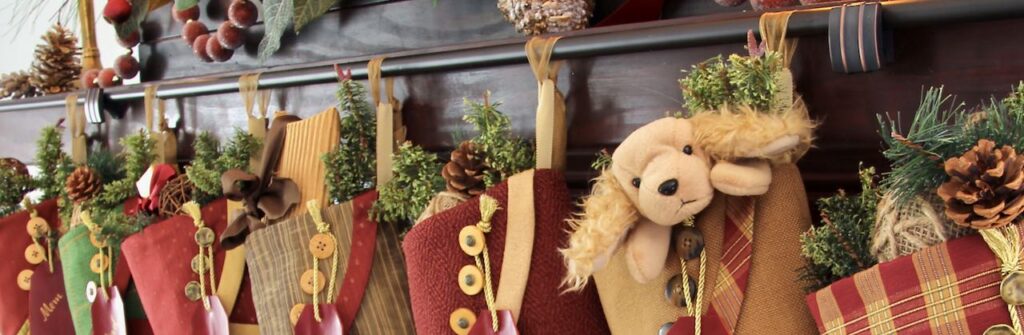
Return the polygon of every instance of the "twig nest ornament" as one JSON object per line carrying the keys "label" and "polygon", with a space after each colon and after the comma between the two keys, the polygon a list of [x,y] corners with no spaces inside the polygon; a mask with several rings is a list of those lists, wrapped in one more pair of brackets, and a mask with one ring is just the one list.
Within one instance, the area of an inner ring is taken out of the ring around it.
{"label": "twig nest ornament", "polygon": [[936,195],[928,195],[915,198],[902,204],[898,202],[893,194],[887,192],[878,203],[870,250],[871,254],[877,258],[879,262],[886,262],[901,256],[911,254],[920,250],[966,234],[969,230],[961,228],[942,215],[942,202]]}
{"label": "twig nest ornament", "polygon": [[0,158],[0,168],[5,169],[12,169],[16,175],[25,176],[29,176],[29,172],[26,165],[19,160],[14,158],[6,157],[8,158]]}
{"label": "twig nest ornament", "polygon": [[162,217],[167,217],[179,214],[183,205],[192,199],[195,187],[186,174],[179,174],[167,182],[167,183],[160,192],[159,199],[158,215]]}
{"label": "twig nest ornament", "polygon": [[594,4],[592,0],[499,0],[497,6],[508,21],[514,24],[517,31],[527,35],[537,35],[578,30],[586,28],[593,13]]}
{"label": "twig nest ornament", "polygon": [[89,200],[98,193],[101,187],[101,181],[99,175],[92,169],[86,166],[79,166],[67,177],[65,186],[69,198],[75,203],[80,203]]}
{"label": "twig nest ornament", "polygon": [[977,145],[961,156],[948,159],[943,165],[950,179],[939,187],[938,194],[945,203],[947,216],[959,225],[976,229],[997,228],[1016,222],[1024,208],[1024,157],[1018,156],[1014,148],[1007,145],[997,149],[993,140],[981,139]]}

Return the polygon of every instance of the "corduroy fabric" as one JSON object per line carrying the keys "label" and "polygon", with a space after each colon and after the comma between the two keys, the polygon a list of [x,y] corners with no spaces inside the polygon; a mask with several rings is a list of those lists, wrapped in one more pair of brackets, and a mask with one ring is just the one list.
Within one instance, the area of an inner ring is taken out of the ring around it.
{"label": "corduroy fabric", "polygon": [[[293,330],[289,315],[293,306],[298,303],[312,304],[312,296],[304,293],[299,284],[299,277],[306,271],[313,268],[308,246],[311,237],[317,233],[316,226],[308,213],[285,221],[276,223],[252,233],[246,242],[247,260],[255,294],[254,298],[262,334],[291,334]],[[353,334],[413,334],[412,315],[410,310],[404,260],[399,245],[399,231],[394,224],[379,224],[370,280],[353,326],[343,325]],[[329,293],[331,297],[337,297],[340,290],[345,289],[344,279],[348,269],[349,256],[353,239],[354,206],[371,206],[377,195],[373,192],[359,196],[351,201],[324,209],[322,215],[338,242],[336,251],[339,255],[335,291]],[[320,262],[320,268],[327,277],[331,274],[323,264],[331,264],[330,259]]]}
{"label": "corduroy fabric", "polygon": [[[26,229],[30,216],[28,211],[22,210],[6,216],[0,219],[0,235],[4,241],[0,245],[0,251],[4,256],[4,260],[0,265],[0,295],[0,334],[16,334],[28,318],[29,292],[18,287],[17,282],[18,274],[24,270],[37,268],[26,261],[24,255],[25,249],[34,242]],[[53,231],[59,229],[60,225],[57,205],[57,201],[52,199],[36,204],[35,209],[38,216],[46,220]]]}
{"label": "corduroy fabric", "polygon": [[[200,277],[191,270],[191,259],[200,252],[193,236],[197,230],[190,216],[178,215],[148,226],[143,230],[126,238],[122,245],[122,250],[132,272],[144,308],[149,311],[159,311],[159,316],[151,320],[155,334],[196,334],[200,327],[191,325],[193,317],[203,309],[202,301],[190,301],[184,294],[184,287],[190,281],[198,281]],[[218,236],[226,229],[227,219],[227,201],[222,197],[202,207],[202,216],[205,225],[213,230]],[[217,238],[214,243],[214,266],[218,287],[224,278],[223,271],[225,253]],[[236,303],[234,310],[238,310],[244,300],[240,298]],[[232,322],[239,318],[231,311],[226,311],[233,316]],[[250,311],[253,315],[244,320],[255,319],[254,311]]]}
{"label": "corduroy fabric", "polygon": [[[841,280],[805,297],[820,332],[827,334],[981,334],[989,327],[998,324],[1011,324],[1009,310],[1000,296],[1000,283],[999,262],[979,235],[971,235],[943,243],[878,265]],[[1018,308],[1018,314],[1024,319],[1024,308]]]}
{"label": "corduroy fabric", "polygon": [[[567,244],[569,227],[566,221],[574,208],[562,174],[551,170],[537,170],[534,179],[535,237],[527,284],[517,328],[521,334],[607,334],[608,330],[596,291],[593,287],[587,287],[581,292],[564,292],[561,282],[566,272],[562,256],[557,249]],[[406,235],[403,244],[407,262],[410,294],[417,334],[453,334],[448,322],[451,314],[456,308],[467,308],[475,313],[487,309],[483,293],[468,297],[460,290],[457,279],[460,268],[474,262],[459,246],[458,235],[463,227],[475,224],[480,220],[479,196],[419,223]],[[508,218],[508,183],[504,182],[484,192],[498,201],[501,207],[492,218],[492,231],[486,235],[486,245],[489,254],[494,285],[500,285],[498,279],[502,269]]]}
{"label": "corduroy fabric", "polygon": [[289,212],[286,218],[293,218],[305,213],[307,200],[317,200],[322,209],[327,207],[328,195],[325,180],[326,167],[322,160],[322,156],[332,151],[338,146],[340,135],[340,125],[339,112],[332,107],[305,120],[293,122],[288,125],[277,173],[277,177],[290,179],[298,186],[301,198],[297,205]]}
{"label": "corduroy fabric", "polygon": [[[813,334],[815,329],[805,304],[801,303],[804,295],[797,278],[797,269],[804,265],[800,250],[799,235],[810,226],[810,214],[802,181],[796,165],[786,164],[773,167],[772,183],[767,193],[756,198],[749,281],[736,328],[738,334],[762,334],[768,329],[777,334]],[[614,255],[605,268],[595,273],[594,277],[611,330],[615,334],[657,334],[660,327],[685,315],[685,309],[674,306],[665,297],[666,284],[672,276],[680,273],[679,259],[671,249],[665,269],[658,277],[646,284],[637,283],[628,273],[622,250]],[[707,253],[707,275],[704,297],[712,297],[719,275],[718,261],[722,255],[723,225],[728,196],[717,192],[714,200],[697,218],[697,227],[703,232]],[[689,262],[689,273],[698,274],[696,262]],[[711,299],[704,299],[706,312]]]}

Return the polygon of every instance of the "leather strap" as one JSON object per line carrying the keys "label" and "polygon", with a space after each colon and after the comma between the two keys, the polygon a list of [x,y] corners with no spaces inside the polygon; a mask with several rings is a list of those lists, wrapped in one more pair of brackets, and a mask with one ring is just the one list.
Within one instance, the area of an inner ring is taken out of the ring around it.
{"label": "leather strap", "polygon": [[561,62],[551,62],[551,54],[559,36],[545,38],[539,37],[531,38],[526,45],[526,52],[533,72],[538,82],[538,105],[536,111],[536,167],[545,169],[564,170],[565,166],[566,134],[566,110],[564,100],[556,85],[557,77]]}
{"label": "leather strap", "polygon": [[370,60],[367,67],[369,83],[371,90],[371,95],[375,101],[376,107],[376,185],[380,187],[390,181],[393,177],[393,169],[394,135],[395,122],[394,117],[394,107],[391,103],[393,90],[393,82],[389,82],[386,88],[388,96],[381,100],[380,91],[381,68],[384,57],[377,57]]}
{"label": "leather strap", "polygon": [[[265,92],[260,92],[260,114],[256,115],[253,111],[253,105],[255,104],[260,73],[242,75],[239,79],[239,90],[242,97],[245,110],[247,117],[247,124],[249,133],[255,138],[262,141],[266,136],[267,132],[267,106],[269,103],[269,95]],[[261,158],[259,155],[250,158],[250,166],[251,170],[255,171],[260,163]]]}
{"label": "leather strap", "polygon": [[515,175],[508,180],[508,217],[505,238],[505,244],[502,269],[496,295],[495,308],[499,310],[507,310],[511,312],[514,320],[518,321],[530,271],[535,233],[535,211],[533,183],[535,170],[531,169]]}
{"label": "leather strap", "polygon": [[339,295],[336,303],[345,333],[348,333],[353,325],[369,281],[373,263],[373,256],[375,252],[378,223],[370,218],[369,211],[377,197],[377,191],[365,192],[353,199],[351,203],[353,207],[352,213],[353,219],[352,243],[349,253],[349,257],[345,275],[339,289]]}
{"label": "leather strap", "polygon": [[86,121],[84,111],[79,108],[77,104],[77,99],[78,95],[73,93],[66,97],[66,101],[67,120],[69,124],[69,130],[72,141],[72,153],[71,157],[73,162],[77,165],[82,165],[87,163],[87,143],[84,131]]}

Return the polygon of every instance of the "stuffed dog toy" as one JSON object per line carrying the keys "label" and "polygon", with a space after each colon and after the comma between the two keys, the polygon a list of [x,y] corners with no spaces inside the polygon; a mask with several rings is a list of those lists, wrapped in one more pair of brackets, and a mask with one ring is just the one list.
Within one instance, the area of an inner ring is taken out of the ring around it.
{"label": "stuffed dog toy", "polygon": [[[739,302],[732,304],[733,313],[723,312],[724,306],[703,309],[704,334],[765,331],[754,327],[772,326],[772,333],[798,334],[813,333],[814,328],[794,271],[803,264],[799,254],[799,234],[810,225],[810,215],[799,173],[792,164],[771,165],[765,155],[789,152],[803,141],[790,135],[780,136],[751,151],[760,156],[729,161],[717,159],[698,144],[698,133],[690,119],[667,117],[641,127],[625,139],[614,153],[610,167],[603,170],[582,206],[584,211],[569,222],[573,230],[568,247],[562,250],[567,269],[565,284],[570,290],[581,290],[593,274],[612,333],[622,334],[667,334],[673,323],[685,322],[686,309],[673,301],[678,298],[680,284],[672,285],[681,272],[680,259],[673,247],[673,227],[696,216],[696,228],[702,231],[709,267],[705,280],[703,305],[709,305],[731,291],[722,273],[732,274],[726,266],[734,266],[736,259],[720,259],[726,253],[736,253],[735,249],[752,250],[749,258],[738,260],[750,264]],[[750,233],[747,244],[724,246],[725,221],[734,217],[736,204],[750,204],[741,214],[748,214],[757,234]],[[680,325],[670,333],[693,333],[692,319],[690,325]],[[691,275],[698,273],[694,264],[687,264]]]}

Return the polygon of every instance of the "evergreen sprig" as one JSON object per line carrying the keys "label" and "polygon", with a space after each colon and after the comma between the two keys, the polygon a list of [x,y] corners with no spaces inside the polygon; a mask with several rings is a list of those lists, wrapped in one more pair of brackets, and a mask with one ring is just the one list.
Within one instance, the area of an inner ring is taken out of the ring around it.
{"label": "evergreen sprig", "polygon": [[144,129],[137,134],[123,137],[120,142],[123,148],[119,158],[124,162],[124,177],[120,179],[111,181],[104,185],[98,197],[93,200],[95,207],[106,208],[118,207],[125,200],[138,193],[134,183],[145,173],[156,156],[155,148],[156,140]]}
{"label": "evergreen sprig", "polygon": [[359,194],[373,188],[375,184],[376,167],[375,158],[375,138],[376,134],[375,115],[372,105],[366,101],[365,90],[361,84],[352,80],[344,80],[339,85],[336,95],[339,102],[338,110],[343,113],[340,126],[341,134],[340,144],[337,149],[326,154],[321,158],[326,166],[326,180],[332,204],[348,201]]}
{"label": "evergreen sprig", "polygon": [[841,278],[846,277],[876,264],[877,260],[870,252],[870,243],[877,205],[881,195],[875,184],[875,169],[870,168],[860,168],[859,175],[861,186],[861,193],[856,196],[849,196],[842,190],[833,196],[817,200],[822,222],[821,226],[811,228],[801,236],[801,253],[808,263],[801,270],[801,277],[807,284],[808,291],[814,291],[822,288]]}
{"label": "evergreen sprig", "polygon": [[39,167],[39,172],[35,180],[36,185],[43,193],[43,199],[51,199],[60,196],[65,187],[65,180],[73,168],[70,159],[63,150],[63,143],[62,139],[61,128],[54,126],[49,126],[42,129],[40,137],[37,141],[37,149],[35,158],[37,166]]}
{"label": "evergreen sprig", "polygon": [[1010,94],[1003,101],[1004,106],[1006,107],[1010,115],[1014,116],[1015,120],[1024,120],[1024,81],[1020,81],[1017,86],[1013,88]]}
{"label": "evergreen sprig", "polygon": [[683,70],[688,75],[679,81],[687,108],[692,113],[703,111],[715,110],[726,104],[750,106],[759,111],[771,111],[777,106],[772,106],[773,98],[779,89],[776,79],[779,72],[783,69],[782,58],[778,53],[770,51],[759,57],[751,57],[732,55],[726,60],[720,55],[694,65],[689,71]]}
{"label": "evergreen sprig", "polygon": [[433,196],[445,188],[445,182],[440,173],[443,166],[436,154],[425,151],[421,147],[413,145],[409,142],[404,142],[394,155],[394,178],[389,182],[381,187],[378,199],[371,210],[371,216],[378,221],[395,223],[406,222],[411,222],[417,218],[427,206]]}
{"label": "evergreen sprig", "polygon": [[21,174],[13,167],[0,165],[0,185],[4,186],[0,190],[0,217],[5,216],[20,209],[20,204],[25,194],[29,192],[33,187],[34,183],[32,177],[28,175]]}
{"label": "evergreen sprig", "polygon": [[490,187],[515,174],[535,166],[534,148],[530,142],[512,135],[509,118],[497,109],[498,103],[481,103],[466,99],[467,113],[462,119],[473,125],[478,135],[470,140],[479,146],[485,157],[485,163],[492,169],[485,177],[485,186]]}
{"label": "evergreen sprig", "polygon": [[221,148],[218,140],[209,132],[200,133],[193,145],[195,156],[190,166],[186,167],[186,175],[196,188],[193,197],[202,204],[222,195],[221,175],[226,171],[232,169],[248,170],[249,160],[259,149],[260,145],[259,140],[241,129],[235,129],[234,136]]}

